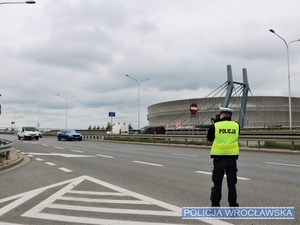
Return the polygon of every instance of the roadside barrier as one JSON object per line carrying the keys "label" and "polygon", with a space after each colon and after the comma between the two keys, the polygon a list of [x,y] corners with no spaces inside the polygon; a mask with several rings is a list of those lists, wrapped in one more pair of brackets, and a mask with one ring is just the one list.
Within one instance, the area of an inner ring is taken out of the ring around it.
{"label": "roadside barrier", "polygon": [[3,153],[4,151],[7,160],[8,158],[9,160],[10,154],[11,149],[12,151],[12,146],[13,146],[12,142],[4,139],[0,139],[0,153]]}

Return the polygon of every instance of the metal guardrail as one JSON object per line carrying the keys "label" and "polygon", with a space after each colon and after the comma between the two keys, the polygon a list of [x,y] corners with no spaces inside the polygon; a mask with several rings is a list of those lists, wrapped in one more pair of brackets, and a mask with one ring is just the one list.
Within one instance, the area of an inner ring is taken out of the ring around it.
{"label": "metal guardrail", "polygon": [[[89,140],[99,140],[107,138],[121,138],[125,139],[130,142],[131,139],[150,139],[154,144],[158,140],[166,140],[169,144],[175,140],[179,140],[184,141],[187,146],[191,141],[202,141],[206,142],[207,147],[209,143],[206,138],[206,135],[168,135],[140,134],[133,135],[131,134],[84,134],[82,139]],[[240,135],[239,140],[240,141],[246,142],[246,146],[248,146],[248,142],[257,142],[258,148],[260,148],[262,142],[270,141],[274,142],[285,143],[291,143],[291,150],[295,150],[295,143],[300,143],[300,136],[274,135]]]}
{"label": "metal guardrail", "polygon": [[1,153],[5,152],[6,156],[6,159],[9,159],[10,153],[10,152],[12,149],[13,143],[10,141],[4,139],[0,139],[0,153]]}

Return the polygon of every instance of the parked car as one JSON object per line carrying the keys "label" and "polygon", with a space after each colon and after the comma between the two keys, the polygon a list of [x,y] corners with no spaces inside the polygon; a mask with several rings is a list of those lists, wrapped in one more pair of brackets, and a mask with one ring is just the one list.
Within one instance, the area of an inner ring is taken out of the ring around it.
{"label": "parked car", "polygon": [[64,129],[60,130],[57,134],[57,137],[59,141],[63,139],[66,140],[70,141],[72,140],[76,140],[80,141],[82,140],[82,136],[81,134],[76,132],[75,130],[71,129]]}

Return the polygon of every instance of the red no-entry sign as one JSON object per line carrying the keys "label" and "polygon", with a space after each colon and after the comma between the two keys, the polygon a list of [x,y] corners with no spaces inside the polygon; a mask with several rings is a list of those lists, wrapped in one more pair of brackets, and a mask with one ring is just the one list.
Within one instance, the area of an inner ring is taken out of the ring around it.
{"label": "red no-entry sign", "polygon": [[198,109],[198,107],[196,103],[192,103],[190,106],[190,111],[192,115],[195,115],[197,113]]}

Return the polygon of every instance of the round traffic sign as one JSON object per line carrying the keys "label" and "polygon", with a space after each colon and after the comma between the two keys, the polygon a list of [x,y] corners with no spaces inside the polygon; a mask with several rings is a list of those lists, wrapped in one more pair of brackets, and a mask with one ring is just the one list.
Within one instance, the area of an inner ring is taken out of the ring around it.
{"label": "round traffic sign", "polygon": [[190,106],[190,111],[192,115],[195,115],[197,113],[198,109],[198,107],[196,103],[192,103]]}

